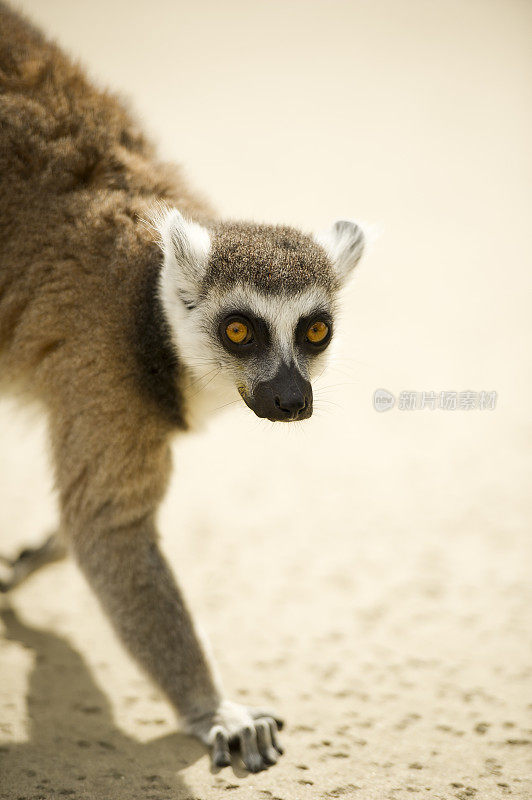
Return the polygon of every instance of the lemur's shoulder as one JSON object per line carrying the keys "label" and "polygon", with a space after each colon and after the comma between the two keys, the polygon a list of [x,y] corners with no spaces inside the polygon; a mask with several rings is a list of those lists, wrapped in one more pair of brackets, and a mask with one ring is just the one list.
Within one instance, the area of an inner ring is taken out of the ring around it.
{"label": "lemur's shoulder", "polygon": [[[118,383],[140,393],[154,412],[173,425],[183,425],[181,403],[174,379],[177,368],[155,297],[161,258],[159,250],[142,223],[148,209],[158,202],[177,204],[190,216],[204,217],[212,212],[205,201],[188,188],[179,167],[158,161],[153,148],[120,98],[93,85],[82,68],[21,15],[0,1],[0,250],[3,254],[0,275],[0,351],[3,372],[10,380],[29,378],[32,392],[46,391],[54,401],[59,386],[83,382],[92,362],[99,365],[86,381],[102,392],[107,373]],[[112,398],[113,385],[105,385]]]}

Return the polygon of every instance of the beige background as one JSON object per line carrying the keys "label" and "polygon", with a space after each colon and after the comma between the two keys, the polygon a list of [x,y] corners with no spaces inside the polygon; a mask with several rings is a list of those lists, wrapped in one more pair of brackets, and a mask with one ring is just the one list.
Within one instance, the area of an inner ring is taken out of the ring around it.
{"label": "beige background", "polygon": [[[73,564],[52,566],[12,595],[15,617],[4,614],[11,639],[2,642],[0,683],[2,752],[1,798],[260,798],[446,798],[532,797],[530,462],[531,114],[530,91],[532,4],[524,0],[388,0],[345,2],[225,2],[24,0],[22,6],[83,61],[98,80],[128,95],[165,155],[183,162],[193,183],[206,191],[224,215],[291,222],[312,230],[343,214],[371,221],[384,229],[347,296],[337,364],[319,381],[315,419],[289,430],[260,423],[244,407],[213,421],[208,430],[176,444],[174,480],[161,516],[162,539],[198,618],[208,632],[231,696],[275,707],[287,716],[286,755],[278,766],[254,777],[227,769],[212,775],[203,748],[177,732],[171,710],[122,652]],[[5,552],[38,539],[55,517],[42,429],[36,414],[1,405],[0,535]],[[378,415],[371,407],[375,390],[497,390],[496,411],[392,411]]]}

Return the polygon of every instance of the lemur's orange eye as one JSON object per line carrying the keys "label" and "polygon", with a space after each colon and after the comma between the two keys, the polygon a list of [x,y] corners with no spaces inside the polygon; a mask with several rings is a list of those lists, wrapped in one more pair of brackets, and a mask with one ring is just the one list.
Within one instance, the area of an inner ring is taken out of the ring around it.
{"label": "lemur's orange eye", "polygon": [[311,343],[315,344],[319,344],[324,341],[328,334],[329,330],[329,326],[325,323],[321,321],[316,321],[308,328],[307,333],[307,338]]}
{"label": "lemur's orange eye", "polygon": [[240,344],[244,342],[248,336],[248,328],[243,322],[237,321],[233,321],[227,325],[226,330],[226,335],[230,341],[236,344]]}

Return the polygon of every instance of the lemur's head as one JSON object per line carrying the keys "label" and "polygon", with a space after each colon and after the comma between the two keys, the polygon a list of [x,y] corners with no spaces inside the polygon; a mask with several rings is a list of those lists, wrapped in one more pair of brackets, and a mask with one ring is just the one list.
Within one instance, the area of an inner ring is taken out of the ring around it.
{"label": "lemur's head", "polygon": [[362,231],[354,222],[339,221],[323,234],[308,236],[290,227],[221,222],[205,226],[185,220],[177,210],[169,209],[157,221],[164,257],[160,287],[162,303],[181,360],[198,379],[210,375],[228,381],[257,416],[274,421],[302,420],[311,416],[313,404],[311,381],[323,368],[327,350],[334,333],[337,294],[362,255],[365,240]]}

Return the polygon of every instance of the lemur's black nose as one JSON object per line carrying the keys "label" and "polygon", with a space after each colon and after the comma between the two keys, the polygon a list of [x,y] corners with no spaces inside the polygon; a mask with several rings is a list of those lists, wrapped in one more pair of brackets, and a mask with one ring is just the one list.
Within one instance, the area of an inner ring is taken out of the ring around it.
{"label": "lemur's black nose", "polygon": [[280,398],[279,396],[275,396],[275,405],[288,419],[292,421],[297,419],[301,412],[305,411],[308,405],[308,399],[302,395],[292,395],[292,396]]}
{"label": "lemur's black nose", "polygon": [[272,421],[282,421],[287,422],[303,420],[309,418],[312,414],[312,403],[313,399],[311,383],[301,373],[297,365],[282,363],[273,377],[266,381],[257,384],[251,396],[243,397],[247,404],[259,417],[266,418]]}

